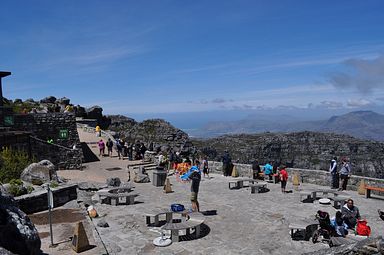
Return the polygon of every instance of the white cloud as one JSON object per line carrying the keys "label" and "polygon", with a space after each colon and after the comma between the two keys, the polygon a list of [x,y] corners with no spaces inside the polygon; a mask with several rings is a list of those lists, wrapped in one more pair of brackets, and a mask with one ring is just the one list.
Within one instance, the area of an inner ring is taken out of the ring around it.
{"label": "white cloud", "polygon": [[365,99],[351,99],[347,100],[347,107],[355,108],[358,107],[368,106],[373,105],[373,102],[370,101]]}

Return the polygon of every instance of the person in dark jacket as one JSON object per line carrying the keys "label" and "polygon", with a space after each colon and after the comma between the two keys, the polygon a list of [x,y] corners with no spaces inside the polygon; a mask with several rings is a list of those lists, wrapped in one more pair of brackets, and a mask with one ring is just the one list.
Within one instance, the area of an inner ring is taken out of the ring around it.
{"label": "person in dark jacket", "polygon": [[222,158],[223,166],[223,175],[227,177],[228,175],[229,177],[231,169],[232,163],[232,161],[230,156],[227,150],[224,153],[223,160]]}
{"label": "person in dark jacket", "polygon": [[189,177],[189,178],[191,181],[191,198],[192,210],[196,212],[196,211],[199,212],[200,211],[198,199],[197,199],[198,197],[199,187],[201,179],[201,173],[196,164],[196,169],[198,170],[194,170]]}
{"label": "person in dark jacket", "polygon": [[337,157],[334,157],[331,161],[329,169],[329,171],[331,175],[331,188],[334,189],[338,189],[339,187],[339,174],[337,170]]}
{"label": "person in dark jacket", "polygon": [[258,161],[256,159],[252,164],[253,175],[253,179],[259,179],[259,174],[261,173],[261,169]]}
{"label": "person in dark jacket", "polygon": [[345,222],[348,226],[348,228],[353,229],[354,229],[357,223],[357,220],[361,218],[359,211],[359,210],[355,205],[354,207],[354,202],[352,199],[348,199],[347,202],[348,203],[344,205],[341,210],[342,216]]}

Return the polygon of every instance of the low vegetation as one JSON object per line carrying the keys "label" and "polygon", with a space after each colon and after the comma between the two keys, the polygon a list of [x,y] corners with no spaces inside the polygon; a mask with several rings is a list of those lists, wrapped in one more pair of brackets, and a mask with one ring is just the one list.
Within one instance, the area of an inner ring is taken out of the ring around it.
{"label": "low vegetation", "polygon": [[7,183],[13,179],[19,179],[21,174],[25,167],[26,167],[33,162],[30,160],[27,153],[22,151],[15,150],[8,148],[3,148],[3,149],[0,153],[0,182],[5,183]]}

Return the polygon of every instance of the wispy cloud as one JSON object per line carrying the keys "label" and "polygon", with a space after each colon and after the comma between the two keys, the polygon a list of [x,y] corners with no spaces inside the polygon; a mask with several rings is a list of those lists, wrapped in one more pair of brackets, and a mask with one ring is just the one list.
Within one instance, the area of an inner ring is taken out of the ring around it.
{"label": "wispy cloud", "polygon": [[349,99],[351,100],[347,100],[347,107],[354,108],[356,108],[366,106],[372,106],[375,104],[369,100],[363,99]]}
{"label": "wispy cloud", "polygon": [[350,88],[355,89],[360,92],[364,94],[370,93],[375,89],[384,87],[384,54],[378,57],[373,59],[351,59],[347,60],[343,63],[347,70],[343,72],[336,72],[330,75],[329,81],[337,88],[342,89]]}
{"label": "wispy cloud", "polygon": [[343,107],[343,103],[336,101],[323,101],[321,102],[320,103],[320,107],[324,107],[330,109],[338,109]]}

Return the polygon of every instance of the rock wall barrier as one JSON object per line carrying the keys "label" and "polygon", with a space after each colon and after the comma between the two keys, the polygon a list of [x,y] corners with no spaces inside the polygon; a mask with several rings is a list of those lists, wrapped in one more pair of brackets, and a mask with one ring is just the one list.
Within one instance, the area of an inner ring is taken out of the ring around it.
{"label": "rock wall barrier", "polygon": [[[47,190],[41,190],[33,193],[15,197],[15,200],[21,210],[27,214],[48,210],[48,203]],[[51,188],[53,193],[53,197],[54,207],[57,207],[63,205],[68,202],[72,200],[77,199],[77,184],[66,184],[60,186],[56,188]]]}
{"label": "rock wall barrier", "polygon": [[[294,168],[286,168],[286,169],[291,179],[294,173],[298,173],[301,180],[307,183],[315,184],[325,186],[330,186],[331,181],[331,177],[329,171],[319,170],[304,169]],[[361,181],[364,180],[365,184],[371,186],[384,187],[384,179],[382,179],[352,175],[348,182],[347,190],[357,190]],[[245,164],[233,163],[235,168],[238,172],[240,177],[252,177],[252,166],[249,164]],[[209,161],[210,172],[218,173],[222,173],[222,163],[215,161]]]}

